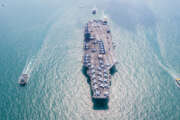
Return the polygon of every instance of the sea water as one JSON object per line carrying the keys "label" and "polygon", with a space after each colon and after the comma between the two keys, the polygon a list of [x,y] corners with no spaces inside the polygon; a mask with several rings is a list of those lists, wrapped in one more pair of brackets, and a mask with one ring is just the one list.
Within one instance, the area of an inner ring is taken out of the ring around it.
{"label": "sea water", "polygon": [[[72,0],[63,1],[55,0],[33,0],[29,1],[17,0],[0,0],[4,4],[0,8],[0,120],[52,120],[56,119],[61,120],[99,120],[103,119],[110,120],[180,120],[180,90],[175,83],[175,79],[180,77],[180,58],[179,54],[180,50],[180,12],[180,2],[177,0],[172,1],[168,0],[150,0],[100,0],[102,1]],[[118,63],[116,66],[117,71],[112,77],[112,81],[110,99],[108,105],[108,109],[94,109],[89,87],[87,80],[82,71],[83,39],[83,32],[85,23],[89,20],[96,18],[101,19],[104,15],[108,17],[108,21],[111,28],[113,40],[116,46],[114,51]],[[24,87],[19,87],[18,82],[19,76],[23,73],[29,74],[28,84]],[[93,16],[90,12],[95,5],[97,8],[97,15]]]}

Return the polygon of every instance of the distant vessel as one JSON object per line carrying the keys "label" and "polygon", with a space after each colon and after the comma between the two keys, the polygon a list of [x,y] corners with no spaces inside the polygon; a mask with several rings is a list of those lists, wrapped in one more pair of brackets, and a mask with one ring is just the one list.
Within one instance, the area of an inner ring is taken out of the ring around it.
{"label": "distant vessel", "polygon": [[177,79],[176,80],[177,86],[180,87],[180,78],[179,78]]}
{"label": "distant vessel", "polygon": [[95,6],[92,10],[92,14],[95,15],[97,11],[97,8]]}
{"label": "distant vessel", "polygon": [[27,84],[27,81],[29,77],[28,78],[28,74],[22,74],[19,79],[19,84],[23,86]]}

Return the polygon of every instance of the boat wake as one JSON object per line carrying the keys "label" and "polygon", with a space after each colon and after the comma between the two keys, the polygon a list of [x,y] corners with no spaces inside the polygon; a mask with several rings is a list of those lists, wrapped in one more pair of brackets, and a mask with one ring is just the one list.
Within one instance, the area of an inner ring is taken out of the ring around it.
{"label": "boat wake", "polygon": [[[34,57],[31,57],[33,58],[28,59],[24,68],[22,72],[22,74],[28,74],[29,78],[30,77],[35,65],[34,64]],[[29,79],[28,78],[28,80],[29,80]]]}
{"label": "boat wake", "polygon": [[156,59],[159,65],[169,74],[172,78],[176,80],[178,78],[180,78],[180,74],[174,71],[172,67],[168,64],[164,64],[159,60],[157,56],[155,56]]}

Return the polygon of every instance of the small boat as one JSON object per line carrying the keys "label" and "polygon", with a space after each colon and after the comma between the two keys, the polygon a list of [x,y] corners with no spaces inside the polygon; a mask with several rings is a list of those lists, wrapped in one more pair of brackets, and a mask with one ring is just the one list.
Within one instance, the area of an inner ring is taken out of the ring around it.
{"label": "small boat", "polygon": [[19,83],[21,86],[25,86],[27,83],[29,76],[28,78],[28,74],[22,74],[19,79]]}
{"label": "small boat", "polygon": [[103,20],[104,25],[107,25],[108,23],[108,17],[104,15]]}
{"label": "small boat", "polygon": [[95,15],[97,11],[97,8],[95,6],[92,10],[92,14]]}
{"label": "small boat", "polygon": [[180,78],[177,78],[176,81],[177,86],[180,87]]}

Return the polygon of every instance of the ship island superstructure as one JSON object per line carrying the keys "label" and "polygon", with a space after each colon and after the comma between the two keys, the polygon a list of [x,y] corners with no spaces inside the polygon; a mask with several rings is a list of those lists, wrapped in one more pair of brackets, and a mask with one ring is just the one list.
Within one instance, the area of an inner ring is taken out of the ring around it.
{"label": "ship island superstructure", "polygon": [[89,22],[85,25],[84,36],[84,47],[83,64],[87,69],[87,73],[90,79],[90,84],[92,92],[92,98],[95,99],[108,99],[110,94],[111,78],[110,70],[116,63],[113,52],[113,48],[112,37],[110,28],[106,19],[102,20],[95,20],[87,21]]}

